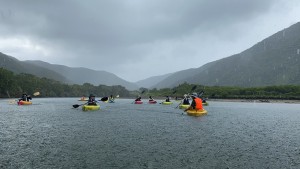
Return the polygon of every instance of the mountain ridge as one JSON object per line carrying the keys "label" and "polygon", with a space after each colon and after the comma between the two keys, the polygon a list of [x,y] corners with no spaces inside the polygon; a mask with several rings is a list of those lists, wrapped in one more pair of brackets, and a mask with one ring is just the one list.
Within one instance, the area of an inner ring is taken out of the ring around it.
{"label": "mountain ridge", "polygon": [[229,86],[250,87],[274,85],[300,84],[300,24],[299,22],[274,34],[266,38],[247,49],[237,54],[208,63],[192,71],[189,69],[180,71],[173,74],[162,81],[155,87],[159,88],[172,87],[185,82],[205,85],[210,86]]}

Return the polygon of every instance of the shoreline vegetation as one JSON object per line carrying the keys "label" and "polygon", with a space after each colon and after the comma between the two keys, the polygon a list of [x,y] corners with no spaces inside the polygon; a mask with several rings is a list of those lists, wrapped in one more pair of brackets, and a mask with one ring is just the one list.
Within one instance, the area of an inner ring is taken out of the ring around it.
{"label": "shoreline vegetation", "polygon": [[199,84],[189,84],[185,82],[174,87],[155,89],[157,88],[148,89],[142,87],[136,90],[132,91],[127,90],[126,88],[120,85],[110,86],[100,84],[96,86],[89,83],[85,83],[81,85],[77,84],[68,84],[45,78],[40,78],[30,74],[16,74],[3,68],[0,68],[0,98],[18,98],[24,93],[31,94],[36,92],[40,93],[39,97],[45,98],[58,97],[80,97],[84,96],[86,97],[92,93],[98,97],[107,97],[111,95],[116,96],[118,95],[123,98],[134,98],[141,97],[144,99],[148,99],[151,95],[155,100],[155,98],[163,100],[167,96],[180,99],[186,94],[199,93],[201,98],[207,98],[210,100],[249,102],[259,102],[272,103],[276,102],[287,103],[300,103],[300,84],[296,85],[281,85],[273,86],[251,87],[227,86],[206,86]]}
{"label": "shoreline vegetation", "polygon": [[257,99],[208,99],[207,102],[213,101],[224,102],[241,102],[258,103],[281,103],[296,104],[300,104],[300,100],[290,100],[274,99],[265,100]]}

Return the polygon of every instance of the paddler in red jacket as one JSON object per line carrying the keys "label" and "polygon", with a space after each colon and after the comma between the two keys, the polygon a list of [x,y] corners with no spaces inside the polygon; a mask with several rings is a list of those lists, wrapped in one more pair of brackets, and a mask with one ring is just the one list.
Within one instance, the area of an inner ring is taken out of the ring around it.
{"label": "paddler in red jacket", "polygon": [[190,110],[194,110],[192,109],[199,110],[203,110],[202,100],[198,97],[197,98],[197,93],[193,93],[191,96],[193,100],[192,101],[191,106],[184,111]]}

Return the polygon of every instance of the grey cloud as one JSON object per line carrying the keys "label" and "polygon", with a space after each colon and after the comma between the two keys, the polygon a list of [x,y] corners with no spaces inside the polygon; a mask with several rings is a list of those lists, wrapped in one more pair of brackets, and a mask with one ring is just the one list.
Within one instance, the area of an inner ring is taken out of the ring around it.
{"label": "grey cloud", "polygon": [[[183,54],[198,55],[197,46],[203,46],[202,38],[207,39],[211,37],[216,38],[224,43],[232,39],[236,39],[240,37],[242,32],[237,31],[241,27],[235,27],[236,25],[249,22],[269,12],[276,3],[284,1],[270,0],[214,0],[149,0],[145,1],[135,0],[91,0],[87,1],[75,0],[57,0],[47,1],[25,0],[0,0],[0,37],[25,37],[53,51],[52,54],[57,55],[51,57],[59,60],[48,59],[52,61],[58,63],[62,61],[70,66],[89,66],[94,69],[102,68],[115,73],[119,73],[132,67],[132,64],[139,64],[140,69],[149,65],[155,65],[155,61],[159,61],[160,57],[172,58],[181,60]],[[174,69],[169,69],[157,67],[161,72],[181,70],[180,66],[176,69],[174,65]],[[134,75],[123,75],[135,79]],[[146,76],[155,74],[144,73]],[[152,59],[153,63],[149,63]]]}

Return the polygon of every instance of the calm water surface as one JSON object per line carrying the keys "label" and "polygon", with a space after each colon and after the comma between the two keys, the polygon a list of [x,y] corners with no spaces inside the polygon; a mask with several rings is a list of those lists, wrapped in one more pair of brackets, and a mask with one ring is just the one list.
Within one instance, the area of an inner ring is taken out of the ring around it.
{"label": "calm water surface", "polygon": [[0,168],[121,168],[136,169],[145,168],[216,168],[220,169],[243,168],[267,168],[274,169],[291,168],[300,169],[300,104],[248,103],[212,102],[206,107],[208,115],[200,117],[192,117],[182,114],[182,110],[174,108],[178,105],[176,101],[173,105],[149,104],[138,105],[132,104],[132,100],[124,99],[119,99],[114,103],[101,103],[101,110],[92,112],[83,112],[80,108],[76,109],[72,108],[72,104],[81,104],[77,98],[69,98],[47,99],[33,98],[33,105],[27,106],[18,106],[14,104],[9,104],[9,100],[0,100]]}

